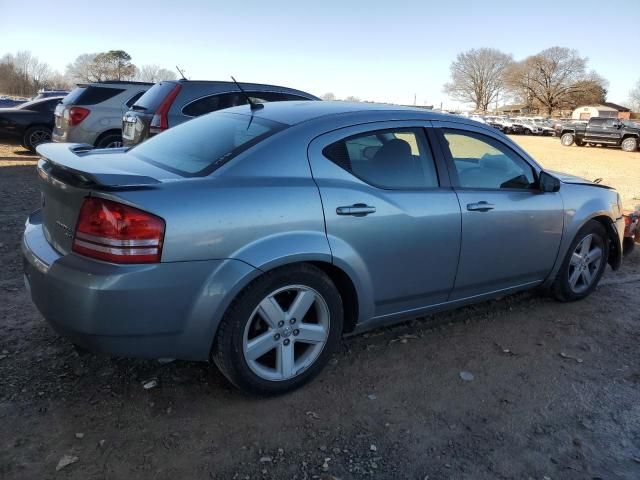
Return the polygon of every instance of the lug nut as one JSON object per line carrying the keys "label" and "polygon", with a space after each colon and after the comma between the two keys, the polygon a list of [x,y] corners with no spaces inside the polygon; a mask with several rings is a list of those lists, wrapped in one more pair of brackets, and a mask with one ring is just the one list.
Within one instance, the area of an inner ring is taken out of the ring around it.
{"label": "lug nut", "polygon": [[296,328],[293,332],[293,335],[296,336],[299,334],[299,330],[297,329]]}
{"label": "lug nut", "polygon": [[274,340],[277,341],[280,339],[281,335],[278,333],[277,332],[274,336]]}
{"label": "lug nut", "polygon": [[283,322],[282,320],[278,322],[278,327],[282,327],[284,324],[284,320]]}
{"label": "lug nut", "polygon": [[289,339],[285,339],[283,343],[286,347],[287,346],[290,344],[290,340]]}
{"label": "lug nut", "polygon": [[294,324],[296,322],[296,318],[291,318],[290,320],[290,324]]}

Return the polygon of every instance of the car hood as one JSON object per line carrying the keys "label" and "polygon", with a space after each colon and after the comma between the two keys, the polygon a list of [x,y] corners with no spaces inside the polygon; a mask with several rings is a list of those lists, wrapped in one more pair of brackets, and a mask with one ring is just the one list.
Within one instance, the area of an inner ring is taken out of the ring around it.
{"label": "car hood", "polygon": [[585,179],[584,178],[557,171],[547,170],[547,172],[559,179],[561,182],[569,184],[576,184],[593,186],[597,187],[610,189],[611,187]]}

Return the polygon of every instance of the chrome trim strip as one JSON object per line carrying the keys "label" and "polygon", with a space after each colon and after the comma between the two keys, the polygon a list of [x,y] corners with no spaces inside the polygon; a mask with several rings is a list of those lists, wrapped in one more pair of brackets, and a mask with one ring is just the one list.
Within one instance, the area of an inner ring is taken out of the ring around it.
{"label": "chrome trim strip", "polygon": [[85,242],[81,240],[76,239],[74,243],[79,246],[89,249],[105,253],[109,253],[115,255],[127,256],[138,255],[153,255],[158,254],[158,248],[134,248],[130,249],[114,248],[106,246],[98,245],[91,243]]}
{"label": "chrome trim strip", "polygon": [[76,232],[76,237],[91,242],[118,247],[140,247],[145,246],[158,247],[158,241],[153,239],[143,240],[119,240],[111,239],[104,237],[95,236],[80,232]]}

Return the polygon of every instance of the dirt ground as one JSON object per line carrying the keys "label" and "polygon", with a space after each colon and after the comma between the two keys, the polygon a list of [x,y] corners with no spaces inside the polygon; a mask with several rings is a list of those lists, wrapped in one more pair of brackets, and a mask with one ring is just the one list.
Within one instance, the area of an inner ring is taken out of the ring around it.
{"label": "dirt ground", "polygon": [[[265,399],[249,398],[232,389],[213,367],[195,363],[133,360],[77,353],[66,340],[53,333],[30,302],[23,286],[19,244],[25,216],[40,203],[33,160],[18,156],[14,162],[0,159],[0,479],[194,479],[369,478],[392,479],[640,479],[640,247],[629,257],[619,272],[608,271],[597,292],[581,302],[561,304],[536,292],[520,294],[346,339],[328,368],[312,384],[287,396]],[[640,156],[611,149],[561,147],[555,138],[515,137],[520,143],[546,166],[591,178],[600,177],[620,189],[629,205],[640,197]],[[68,455],[76,462],[56,471],[59,460]],[[156,377],[159,387],[145,391],[143,382]],[[12,149],[0,146],[0,156],[13,156]],[[460,372],[470,372],[474,379],[463,382]]]}

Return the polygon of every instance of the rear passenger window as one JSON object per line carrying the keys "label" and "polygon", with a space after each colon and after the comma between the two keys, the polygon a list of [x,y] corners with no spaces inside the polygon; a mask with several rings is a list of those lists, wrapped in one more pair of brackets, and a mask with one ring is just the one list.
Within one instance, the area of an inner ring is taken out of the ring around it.
{"label": "rear passenger window", "polygon": [[491,137],[466,131],[450,130],[445,130],[443,136],[457,173],[460,187],[467,188],[492,189],[529,189],[535,187],[535,177],[533,169],[527,162],[505,145]]}
{"label": "rear passenger window", "polygon": [[195,117],[198,116],[215,111],[240,105],[247,104],[246,100],[242,94],[233,92],[235,93],[218,94],[205,97],[195,100],[183,108],[182,113],[186,115]]}
{"label": "rear passenger window", "polygon": [[409,128],[376,131],[345,138],[324,148],[323,154],[330,160],[362,180],[374,186],[389,189],[417,189],[438,187],[438,182],[435,164],[423,130],[419,128]]}

